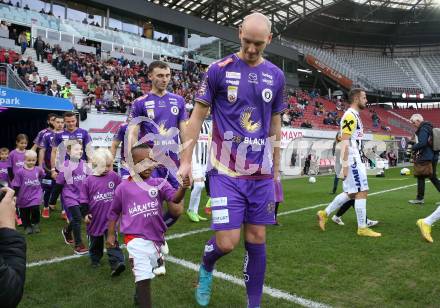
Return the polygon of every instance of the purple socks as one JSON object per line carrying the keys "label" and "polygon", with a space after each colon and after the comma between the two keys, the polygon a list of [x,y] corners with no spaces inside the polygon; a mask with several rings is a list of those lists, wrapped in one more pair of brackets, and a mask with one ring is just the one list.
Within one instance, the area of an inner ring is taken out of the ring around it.
{"label": "purple socks", "polygon": [[244,263],[243,274],[247,292],[248,300],[248,308],[252,308],[259,307],[261,300],[266,268],[266,248],[265,244],[256,244],[245,242],[246,256],[245,254]]}
{"label": "purple socks", "polygon": [[213,271],[215,263],[218,259],[225,255],[218,247],[216,243],[216,239],[215,235],[206,243],[203,257],[202,262],[206,271],[211,272]]}

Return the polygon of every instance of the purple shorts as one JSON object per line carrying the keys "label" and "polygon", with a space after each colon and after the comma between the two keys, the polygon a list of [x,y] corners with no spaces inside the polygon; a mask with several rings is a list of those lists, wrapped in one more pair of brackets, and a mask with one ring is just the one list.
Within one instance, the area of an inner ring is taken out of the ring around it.
{"label": "purple shorts", "polygon": [[211,227],[214,231],[240,229],[244,223],[259,225],[270,225],[275,223],[275,216],[274,183],[273,179],[264,179],[254,180],[234,178],[223,175],[209,175],[210,186],[212,217],[212,223]]}

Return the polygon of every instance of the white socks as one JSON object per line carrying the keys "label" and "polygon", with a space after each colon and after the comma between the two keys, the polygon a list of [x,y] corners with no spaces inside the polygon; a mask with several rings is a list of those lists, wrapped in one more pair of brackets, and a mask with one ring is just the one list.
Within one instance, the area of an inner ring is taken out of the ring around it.
{"label": "white socks", "polygon": [[440,220],[440,205],[431,215],[425,218],[424,217],[424,222],[429,225],[431,225],[435,223],[436,221]]}
{"label": "white socks", "polygon": [[349,197],[347,193],[342,192],[334,198],[334,200],[327,206],[325,210],[327,214],[327,216],[330,216],[331,213],[337,210],[344,204],[351,199]]}
{"label": "white socks", "polygon": [[189,205],[188,209],[193,212],[198,213],[199,203],[200,205],[201,194],[204,187],[205,187],[204,182],[194,182],[193,190],[191,192]]}
{"label": "white socks", "polygon": [[356,213],[358,225],[358,228],[363,228],[367,227],[366,220],[366,199],[356,199],[355,201],[355,205],[354,205]]}

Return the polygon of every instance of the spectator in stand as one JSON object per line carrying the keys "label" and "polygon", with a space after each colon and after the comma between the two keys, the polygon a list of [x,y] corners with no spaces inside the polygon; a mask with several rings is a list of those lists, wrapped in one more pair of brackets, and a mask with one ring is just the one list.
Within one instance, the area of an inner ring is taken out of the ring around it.
{"label": "spectator in stand", "polygon": [[107,106],[113,106],[114,94],[110,86],[107,86],[107,87],[103,95],[103,103]]}
{"label": "spectator in stand", "polygon": [[48,96],[59,97],[60,97],[60,94],[57,88],[57,84],[56,83],[52,83],[50,88],[47,93]]}
{"label": "spectator in stand", "polygon": [[21,32],[18,38],[18,42],[21,48],[21,54],[23,55],[26,50],[28,46],[27,36],[26,35],[24,31],[22,32]]}
{"label": "spectator in stand", "polygon": [[21,7],[20,3],[18,0],[16,3],[16,7],[19,8]]}
{"label": "spectator in stand", "polygon": [[29,6],[27,5],[29,4],[25,4],[24,8],[22,9],[26,10],[30,10]]}
{"label": "spectator in stand", "polygon": [[12,0],[10,0],[6,3],[8,4],[6,5],[13,6],[13,5],[11,1]]}
{"label": "spectator in stand", "polygon": [[83,18],[82,23],[87,25],[88,23],[87,19],[85,16],[84,19]]}
{"label": "spectator in stand", "polygon": [[373,125],[374,128],[378,128],[379,127],[380,119],[376,111],[373,111],[372,117]]}
{"label": "spectator in stand", "polygon": [[313,128],[313,127],[310,121],[309,120],[305,120],[301,125],[301,128]]}
{"label": "spectator in stand", "polygon": [[37,60],[42,62],[43,61],[43,57],[45,48],[45,44],[43,40],[42,41],[41,36],[38,36],[34,43],[34,48],[36,52]]}
{"label": "spectator in stand", "polygon": [[45,10],[43,9],[45,8],[42,8],[39,13],[44,14],[46,14]]}
{"label": "spectator in stand", "polygon": [[70,83],[68,82],[66,82],[64,87],[62,89],[60,93],[60,96],[63,98],[69,99],[70,98],[73,96],[72,91],[70,85]]}
{"label": "spectator in stand", "polygon": [[397,157],[394,151],[389,151],[387,155],[388,160],[389,162],[389,166],[392,167],[396,166],[397,164]]}
{"label": "spectator in stand", "polygon": [[39,82],[40,84],[40,78],[38,72],[34,71],[33,71],[31,75],[29,77],[29,81],[34,85],[38,84]]}
{"label": "spectator in stand", "polygon": [[0,29],[3,30],[8,30],[8,26],[7,26],[5,21],[1,21],[0,25]]}
{"label": "spectator in stand", "polygon": [[291,120],[290,115],[286,112],[284,112],[282,116],[282,120],[283,126],[290,126],[291,122]]}
{"label": "spectator in stand", "polygon": [[78,42],[79,45],[86,45],[87,43],[85,37],[82,37]]}

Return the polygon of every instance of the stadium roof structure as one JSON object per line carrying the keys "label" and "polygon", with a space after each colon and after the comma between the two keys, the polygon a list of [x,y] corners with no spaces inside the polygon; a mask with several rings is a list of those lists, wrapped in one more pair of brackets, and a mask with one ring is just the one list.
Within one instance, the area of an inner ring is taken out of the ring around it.
{"label": "stadium roof structure", "polygon": [[[402,44],[411,45],[440,43],[440,0],[146,0],[178,11],[220,24],[233,27],[239,25],[247,14],[257,11],[269,16],[273,24],[273,32],[287,37],[320,42],[334,42],[344,44],[353,42],[369,45],[373,44],[377,45]],[[402,42],[398,40],[407,36]]]}

